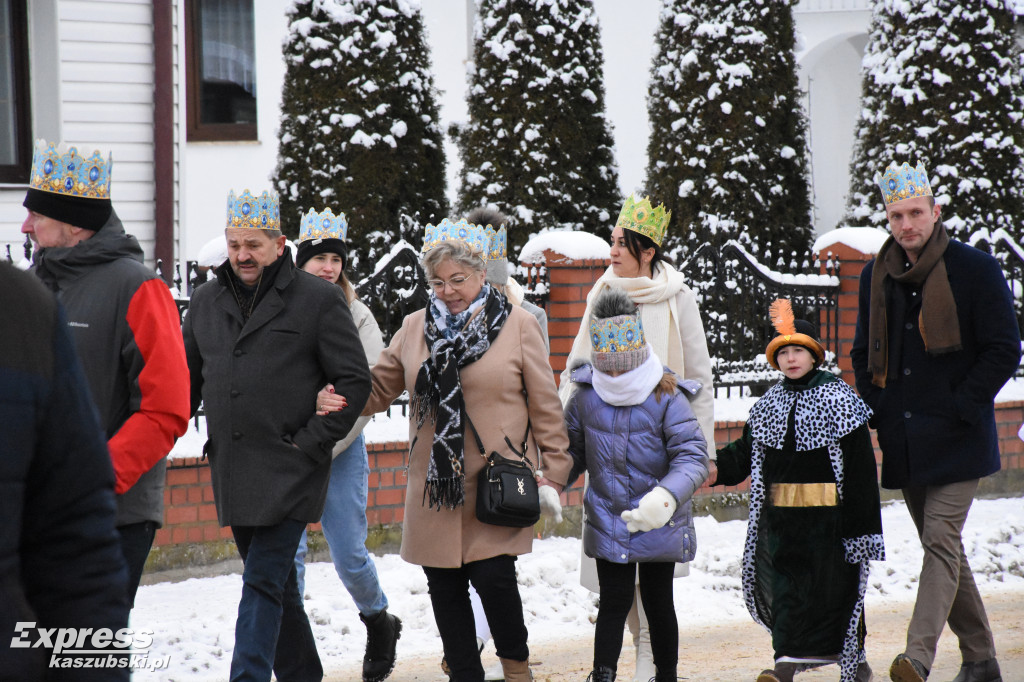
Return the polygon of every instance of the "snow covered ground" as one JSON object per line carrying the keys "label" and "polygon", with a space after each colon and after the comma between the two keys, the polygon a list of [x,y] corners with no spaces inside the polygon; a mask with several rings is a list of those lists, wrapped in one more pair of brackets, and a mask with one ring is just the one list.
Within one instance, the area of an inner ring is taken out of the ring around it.
{"label": "snow covered ground", "polygon": [[[233,630],[241,584],[240,575],[230,575],[140,587],[131,627],[154,630],[151,658],[170,656],[167,670],[136,673],[135,679],[209,681],[226,679],[233,643]],[[579,585],[579,540],[554,537],[534,543],[534,552],[519,559],[518,572],[531,640],[546,641],[592,636],[596,596]],[[741,598],[740,559],[746,524],[743,520],[719,523],[708,517],[697,518],[698,552],[689,577],[675,581],[675,598],[681,627],[749,619]],[[983,595],[1004,590],[1024,593],[1024,505],[1020,498],[976,501],[964,532],[964,543]],[[313,563],[307,567],[306,604],[327,675],[361,659],[366,634],[355,608],[329,563]],[[440,655],[441,645],[434,623],[422,569],[403,562],[396,554],[377,557],[376,565],[393,610],[406,623],[400,643],[400,657]],[[922,553],[910,518],[902,503],[889,503],[882,511],[888,561],[873,564],[867,609],[886,600],[913,600]]]}

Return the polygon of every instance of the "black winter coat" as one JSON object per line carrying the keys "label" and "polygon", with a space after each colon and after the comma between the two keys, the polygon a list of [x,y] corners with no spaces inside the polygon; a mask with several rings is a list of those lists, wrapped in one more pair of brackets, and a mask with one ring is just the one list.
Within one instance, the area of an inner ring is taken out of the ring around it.
{"label": "black winter coat", "polygon": [[[229,283],[229,262],[218,267],[218,277],[195,290],[182,328],[191,379],[193,413],[203,401],[208,429],[207,447],[217,510],[221,525],[269,526],[287,519],[317,523],[324,506],[334,444],[345,437],[362,411],[370,391],[370,374],[359,337],[341,288],[295,268],[287,252],[273,282],[245,323]],[[315,395],[329,381],[348,402],[348,408],[327,416],[315,415]]]}
{"label": "black winter coat", "polygon": [[[892,489],[913,486],[941,485],[984,477],[999,470],[1000,462],[993,398],[1017,369],[1021,356],[1020,337],[1009,288],[997,261],[986,253],[951,239],[943,256],[956,306],[963,347],[960,351],[938,355],[927,354],[919,327],[921,296],[919,289],[885,279],[890,375],[884,390],[872,384],[867,368],[871,281],[875,261],[868,262],[861,274],[857,328],[851,353],[858,391],[875,414],[870,424],[876,429],[883,457],[881,486]],[[904,315],[893,315],[902,306]]]}
{"label": "black winter coat", "polygon": [[[0,678],[23,680],[129,680],[129,669],[48,669],[49,649],[11,647],[14,637],[33,645],[41,641],[37,628],[88,627],[116,632],[128,624],[127,573],[115,524],[114,476],[104,437],[63,316],[53,296],[36,280],[0,262],[0,407],[0,630],[5,638],[0,648]],[[15,623],[34,623],[17,631]]]}

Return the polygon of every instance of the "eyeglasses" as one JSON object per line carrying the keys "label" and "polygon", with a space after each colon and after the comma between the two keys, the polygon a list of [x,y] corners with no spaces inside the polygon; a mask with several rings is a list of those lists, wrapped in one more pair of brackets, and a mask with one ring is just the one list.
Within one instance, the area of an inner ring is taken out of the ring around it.
{"label": "eyeglasses", "polygon": [[468,280],[469,277],[462,275],[458,275],[448,280],[427,280],[427,283],[435,292],[440,293],[444,291],[446,285],[450,287],[453,291],[457,291],[461,290]]}

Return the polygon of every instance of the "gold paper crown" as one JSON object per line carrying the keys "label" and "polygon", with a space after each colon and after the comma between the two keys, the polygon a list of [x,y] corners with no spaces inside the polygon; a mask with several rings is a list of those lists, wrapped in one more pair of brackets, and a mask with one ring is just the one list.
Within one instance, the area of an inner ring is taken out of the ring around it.
{"label": "gold paper crown", "polygon": [[488,241],[488,248],[485,260],[489,261],[502,260],[507,260],[507,232],[506,227],[502,225],[495,229],[490,225],[488,225],[482,229]]}
{"label": "gold paper crown", "polygon": [[473,251],[486,261],[489,255],[490,241],[485,229],[481,226],[470,223],[463,218],[455,224],[445,217],[437,226],[427,224],[422,252],[426,252],[446,241],[461,241],[470,246]]}
{"label": "gold paper crown", "polygon": [[883,199],[886,206],[905,199],[924,196],[932,196],[928,175],[923,163],[919,162],[915,169],[905,162],[900,166],[896,166],[895,162],[891,162],[882,176],[875,179],[882,193]]}
{"label": "gold paper crown", "polygon": [[632,230],[649,238],[660,247],[664,239],[672,212],[666,210],[663,204],[654,209],[647,196],[638,202],[631,194],[626,200],[616,223],[616,227]]}
{"label": "gold paper crown", "polygon": [[278,193],[270,191],[263,191],[257,198],[247,189],[236,197],[234,190],[229,192],[227,203],[227,228],[241,228],[275,230],[280,230],[280,207]]}
{"label": "gold paper crown", "polygon": [[323,212],[318,213],[311,207],[308,212],[301,218],[299,239],[300,243],[311,240],[336,239],[344,241],[346,239],[348,226],[345,214],[341,213],[335,216],[330,208],[326,208]]}
{"label": "gold paper crown", "polygon": [[30,187],[41,191],[83,198],[109,200],[112,162],[112,158],[109,154],[105,160],[99,151],[94,151],[87,158],[80,155],[76,147],[66,149],[41,139],[36,142],[34,150],[30,178]]}

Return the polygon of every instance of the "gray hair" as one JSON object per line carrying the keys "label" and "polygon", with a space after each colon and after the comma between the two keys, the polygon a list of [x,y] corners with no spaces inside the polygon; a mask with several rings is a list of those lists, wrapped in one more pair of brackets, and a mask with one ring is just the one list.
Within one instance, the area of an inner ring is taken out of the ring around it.
{"label": "gray hair", "polygon": [[481,254],[475,251],[467,243],[456,240],[446,240],[434,247],[422,256],[422,266],[428,279],[434,279],[437,268],[446,260],[451,260],[457,265],[468,269],[474,272],[485,272],[485,264]]}

